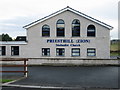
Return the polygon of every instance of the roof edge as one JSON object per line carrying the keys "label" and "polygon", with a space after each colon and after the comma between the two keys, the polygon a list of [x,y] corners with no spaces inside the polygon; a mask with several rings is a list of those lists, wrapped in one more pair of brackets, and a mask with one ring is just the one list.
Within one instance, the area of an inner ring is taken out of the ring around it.
{"label": "roof edge", "polygon": [[41,22],[50,18],[63,12],[68,10],[77,14],[85,18],[97,23],[109,29],[110,30],[114,29],[113,28],[113,27],[109,25],[94,18],[85,14],[78,11],[68,6],[66,7],[51,14],[47,16],[37,20],[31,23],[24,26],[22,27],[26,29],[27,29],[33,26],[34,25],[35,25]]}
{"label": "roof edge", "polygon": [[25,41],[0,41],[0,45],[26,45],[28,43]]}

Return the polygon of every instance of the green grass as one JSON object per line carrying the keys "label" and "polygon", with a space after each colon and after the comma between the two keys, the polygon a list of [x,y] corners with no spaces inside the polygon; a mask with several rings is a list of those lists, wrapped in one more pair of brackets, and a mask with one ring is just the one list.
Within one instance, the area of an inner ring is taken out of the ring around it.
{"label": "green grass", "polygon": [[118,44],[114,44],[110,46],[110,50],[113,51],[118,51]]}
{"label": "green grass", "polygon": [[[118,54],[120,51],[119,49],[120,42],[113,44],[110,45],[110,51],[111,51],[110,56],[118,56]],[[118,51],[119,51],[119,52]]]}
{"label": "green grass", "polygon": [[0,79],[0,83],[4,83],[9,82],[14,80],[8,79]]}
{"label": "green grass", "polygon": [[111,51],[110,56],[118,56],[118,53],[116,52],[112,52]]}

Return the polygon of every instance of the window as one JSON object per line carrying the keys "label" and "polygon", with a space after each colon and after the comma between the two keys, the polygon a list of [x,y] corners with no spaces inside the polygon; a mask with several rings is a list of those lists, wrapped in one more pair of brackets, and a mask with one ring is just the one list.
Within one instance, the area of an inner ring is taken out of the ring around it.
{"label": "window", "polygon": [[45,37],[49,37],[50,35],[50,27],[48,25],[44,25],[42,28],[42,36]]}
{"label": "window", "polygon": [[72,56],[80,56],[80,48],[72,48]]}
{"label": "window", "polygon": [[56,51],[56,55],[59,56],[65,56],[65,49],[63,48],[57,48]]}
{"label": "window", "polygon": [[6,46],[0,46],[0,56],[6,55]]}
{"label": "window", "polygon": [[42,48],[42,56],[50,56],[50,48]]}
{"label": "window", "polygon": [[80,21],[76,19],[74,21],[73,19],[72,26],[72,37],[79,37],[80,35]]}
{"label": "window", "polygon": [[94,48],[88,48],[87,51],[87,56],[96,56],[96,49]]}
{"label": "window", "polygon": [[12,56],[19,55],[19,46],[11,46],[11,54]]}
{"label": "window", "polygon": [[57,37],[64,37],[65,35],[65,26],[64,21],[60,19],[60,20],[57,21],[57,26],[56,24],[57,30]]}
{"label": "window", "polygon": [[93,25],[89,25],[87,29],[87,36],[90,37],[95,37],[95,26]]}

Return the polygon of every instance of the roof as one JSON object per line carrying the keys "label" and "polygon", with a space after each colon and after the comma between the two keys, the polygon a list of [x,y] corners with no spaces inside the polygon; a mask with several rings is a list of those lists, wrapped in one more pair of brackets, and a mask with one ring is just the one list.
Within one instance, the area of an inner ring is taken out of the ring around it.
{"label": "roof", "polygon": [[27,37],[25,36],[16,36],[19,37]]}
{"label": "roof", "polygon": [[68,5],[67,7],[60,10],[45,17],[33,22],[29,24],[24,26],[23,28],[27,29],[33,26],[34,25],[35,25],[43,21],[55,16],[65,11],[70,11],[85,18],[92,21],[105,27],[109,29],[110,30],[114,29],[113,28],[113,27],[105,23],[93,18],[89,16],[74,9],[69,7]]}
{"label": "roof", "polygon": [[0,41],[0,45],[24,45],[28,43],[24,41]]}
{"label": "roof", "polygon": [[15,40],[16,41],[26,41],[26,36],[17,36]]}

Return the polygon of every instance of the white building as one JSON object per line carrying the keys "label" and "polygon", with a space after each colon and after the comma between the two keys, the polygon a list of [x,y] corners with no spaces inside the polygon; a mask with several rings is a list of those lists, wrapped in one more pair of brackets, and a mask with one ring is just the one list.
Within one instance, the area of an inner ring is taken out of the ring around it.
{"label": "white building", "polygon": [[113,27],[102,22],[89,16],[82,13],[69,7],[67,7],[54,13],[50,15],[31,23],[23,27],[26,29],[27,33],[27,42],[21,42],[15,41],[17,42],[1,42],[2,45],[0,45],[0,55],[4,58],[38,58],[43,59],[48,58],[46,59],[55,58],[70,58],[89,59],[93,58],[98,59],[109,59],[110,57],[110,31]]}

